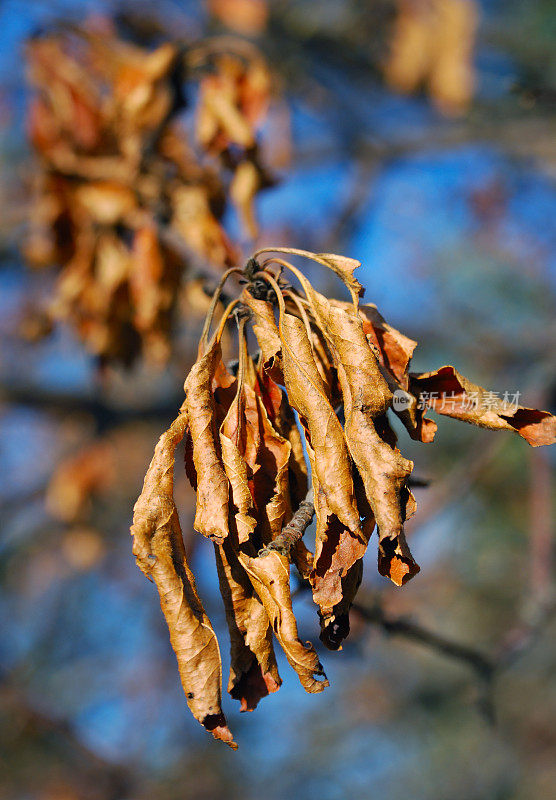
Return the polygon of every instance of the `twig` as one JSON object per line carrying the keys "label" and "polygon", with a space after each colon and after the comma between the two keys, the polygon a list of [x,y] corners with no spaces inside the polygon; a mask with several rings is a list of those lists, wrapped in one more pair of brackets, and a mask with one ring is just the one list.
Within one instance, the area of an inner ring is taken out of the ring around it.
{"label": "twig", "polygon": [[311,522],[315,512],[314,503],[313,489],[311,488],[290,521],[276,538],[258,552],[259,557],[263,557],[268,556],[272,551],[287,555],[291,549],[303,536],[306,529]]}
{"label": "twig", "polygon": [[462,661],[470,666],[483,681],[491,682],[497,668],[496,662],[492,660],[476,649],[453,641],[423,627],[417,623],[407,619],[387,617],[380,605],[376,604],[370,609],[358,603],[354,603],[352,608],[363,617],[366,622],[376,625],[390,635],[403,637],[429,647],[442,654],[455,660]]}

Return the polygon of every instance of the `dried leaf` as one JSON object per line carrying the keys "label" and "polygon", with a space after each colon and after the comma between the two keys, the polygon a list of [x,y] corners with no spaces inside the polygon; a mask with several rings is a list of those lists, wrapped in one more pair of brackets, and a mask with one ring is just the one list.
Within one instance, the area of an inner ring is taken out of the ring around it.
{"label": "dried leaf", "polygon": [[426,414],[426,405],[440,414],[453,417],[491,430],[513,430],[534,447],[551,444],[556,441],[556,418],[548,412],[520,406],[513,403],[511,397],[507,401],[499,397],[498,393],[486,390],[465,378],[451,366],[444,366],[432,372],[410,374],[409,390],[415,398],[423,398],[421,416]]}
{"label": "dried leaf", "polygon": [[342,641],[349,635],[350,629],[349,612],[362,580],[363,570],[363,560],[359,558],[341,579],[341,600],[331,609],[320,608],[319,612],[321,628],[320,639],[329,650],[340,650]]}
{"label": "dried leaf", "polygon": [[65,460],[57,467],[48,484],[46,495],[46,503],[48,511],[55,517],[66,522],[75,521],[81,517],[93,495],[109,486],[115,477],[114,458],[114,452],[112,446],[106,441],[100,441],[84,447],[81,451]]}
{"label": "dried leaf", "polygon": [[258,547],[269,542],[279,534],[282,527],[291,515],[288,468],[291,449],[289,442],[278,434],[270,421],[262,400],[251,386],[245,385],[244,389],[247,442],[243,454],[251,475],[251,489],[257,512],[258,525],[257,532],[259,538]]}
{"label": "dried leaf", "polygon": [[155,582],[159,592],[161,605],[170,633],[170,638],[177,660],[182,684],[190,710],[198,721],[217,738],[236,748],[221,708],[221,661],[217,639],[197,592],[194,577],[187,563],[179,519],[173,496],[173,476],[175,449],[183,437],[187,424],[187,415],[182,412],[160,438],[144,481],[143,490],[134,508],[134,518],[131,532],[134,538],[133,551],[140,569]]}
{"label": "dried leaf", "polygon": [[310,643],[303,644],[299,639],[295,617],[293,613],[289,580],[289,564],[286,557],[276,552],[263,557],[252,557],[240,551],[238,556],[268,614],[272,628],[290,664],[297,673],[303,688],[310,693],[321,692],[329,685],[317,655]]}
{"label": "dried leaf", "polygon": [[386,80],[394,90],[404,93],[412,93],[424,79],[429,69],[432,57],[431,46],[431,24],[432,14],[431,3],[416,3],[411,0],[398,0],[398,12],[395,22],[393,36],[390,45],[390,53],[384,67]]}
{"label": "dried leaf", "polygon": [[262,33],[265,29],[268,17],[268,8],[266,0],[209,0],[209,7],[212,13],[227,27],[245,36],[255,36]]}
{"label": "dried leaf", "polygon": [[273,307],[271,303],[263,300],[255,299],[249,291],[242,292],[242,301],[246,304],[253,314],[253,319],[252,324],[254,333],[261,350],[262,363],[266,370],[272,375],[272,369],[275,363],[279,358],[282,346],[275,318]]}
{"label": "dried leaf", "polygon": [[315,472],[331,513],[335,514],[342,523],[354,533],[360,533],[359,516],[354,499],[349,456],[342,428],[329,402],[313,356],[310,343],[303,322],[289,314],[284,314],[280,321],[280,331],[283,347],[283,366],[285,383],[291,405],[299,414],[315,454]]}
{"label": "dried leaf", "polygon": [[237,167],[230,186],[230,197],[236,208],[243,231],[245,237],[253,239],[258,235],[259,230],[255,214],[254,201],[257,193],[261,187],[261,177],[259,168],[251,161],[242,161]]}
{"label": "dried leaf", "polygon": [[389,56],[384,67],[386,80],[393,89],[405,93],[412,93],[423,83],[427,84],[432,100],[445,115],[457,115],[466,111],[472,98],[475,80],[472,60],[478,16],[477,4],[472,0],[427,0],[423,2],[411,0],[398,0],[398,14],[396,18]]}
{"label": "dried leaf", "polygon": [[361,296],[363,292],[363,288],[357,279],[353,275],[354,270],[361,266],[361,262],[355,259],[344,256],[328,253],[318,253],[316,258],[321,260],[340,277],[350,290],[354,296]]}
{"label": "dried leaf", "polygon": [[[359,306],[359,314],[363,324],[363,329],[370,344],[376,348],[376,353],[381,364],[393,377],[397,379],[402,387],[407,389],[407,370],[417,342],[402,334],[386,322],[375,305],[370,304]],[[338,305],[337,301],[332,305]]]}
{"label": "dried leaf", "polygon": [[256,397],[257,406],[259,415],[261,436],[258,457],[259,468],[254,476],[254,484],[255,496],[259,509],[264,508],[262,535],[265,544],[278,536],[284,524],[288,521],[292,514],[289,491],[289,469],[291,450],[290,443],[275,430],[260,397]]}
{"label": "dried leaf", "polygon": [[389,431],[384,415],[391,403],[391,394],[386,381],[383,377],[376,358],[367,341],[361,321],[352,310],[331,308],[327,326],[342,367],[339,376],[344,398],[345,434],[347,445],[364,483],[366,496],[375,517],[379,533],[379,571],[400,585],[419,571],[405,543],[403,525],[409,510],[410,493],[407,487],[407,481],[414,464],[403,458],[397,448],[382,435],[375,425],[376,418],[381,418],[382,430]]}
{"label": "dried leaf", "polygon": [[282,682],[279,675],[272,643],[272,634],[268,616],[264,607],[254,592],[251,582],[227,539],[223,545],[215,545],[216,560],[221,592],[224,602],[231,643],[231,664],[228,691],[233,698],[241,701],[241,711],[253,711],[260,699],[278,690]]}
{"label": "dried leaf", "polygon": [[328,510],[315,495],[315,507],[317,515],[318,525],[313,567],[310,577],[313,593],[313,599],[325,616],[332,612],[332,608],[340,604],[343,598],[343,580],[352,567],[364,556],[374,524],[369,527],[362,526],[360,534],[356,535],[340,523],[335,515],[329,515]]}
{"label": "dried leaf", "polygon": [[95,222],[105,225],[113,225],[123,220],[125,216],[134,210],[137,202],[134,192],[128,187],[115,182],[105,181],[96,181],[79,186],[75,191],[75,199],[82,208]]}
{"label": "dried leaf", "polygon": [[290,456],[290,491],[294,508],[298,507],[307,494],[308,486],[308,471],[301,434],[295,419],[295,414],[284,391],[279,413],[274,422],[281,435],[289,441],[291,449]]}
{"label": "dried leaf", "polygon": [[163,277],[165,267],[156,231],[154,226],[145,226],[137,231],[134,237],[133,248],[133,269],[130,276],[130,290],[135,311],[134,320],[137,329],[141,331],[148,331],[154,326],[161,307],[168,305],[169,297],[164,293],[160,284]]}
{"label": "dried leaf", "polygon": [[219,57],[215,74],[207,75],[201,82],[196,132],[198,140],[205,148],[218,152],[224,149],[231,143],[247,149],[253,146],[255,142],[253,126],[242,111],[241,104],[240,85],[244,72],[244,67],[235,57],[226,55]]}
{"label": "dried leaf", "polygon": [[189,418],[193,450],[193,458],[197,480],[197,502],[194,526],[197,531],[208,537],[221,540],[228,535],[228,511],[229,489],[228,479],[222,463],[215,417],[215,407],[212,389],[212,384],[218,365],[221,360],[221,346],[215,339],[205,354],[200,357],[193,366],[184,384],[186,396],[184,404]]}
{"label": "dried leaf", "polygon": [[[373,304],[359,306],[359,314],[367,339],[383,370],[383,374],[396,399],[391,408],[403,423],[412,439],[424,442],[433,442],[437,428],[436,423],[419,412],[416,399],[408,392],[409,379],[408,370],[411,358],[417,343],[388,324]],[[349,310],[349,304],[331,301],[332,306]]]}
{"label": "dried leaf", "polygon": [[243,394],[238,392],[230,406],[225,418],[220,427],[220,440],[223,464],[230,484],[231,494],[233,500],[238,540],[240,544],[248,542],[257,524],[253,500],[249,485],[249,477],[247,464],[244,459],[246,430],[243,399]]}
{"label": "dried leaf", "polygon": [[209,189],[202,185],[194,185],[186,186],[180,185],[174,189],[171,195],[173,214],[171,224],[193,251],[202,257],[216,264],[230,265],[236,261],[236,254],[224,230],[214,215],[211,209]]}
{"label": "dried leaf", "polygon": [[474,0],[436,0],[436,28],[438,32],[434,41],[435,55],[429,79],[429,89],[433,100],[442,113],[451,116],[458,116],[466,111],[472,99],[475,86],[475,76],[473,64],[473,54],[478,17],[478,9]]}

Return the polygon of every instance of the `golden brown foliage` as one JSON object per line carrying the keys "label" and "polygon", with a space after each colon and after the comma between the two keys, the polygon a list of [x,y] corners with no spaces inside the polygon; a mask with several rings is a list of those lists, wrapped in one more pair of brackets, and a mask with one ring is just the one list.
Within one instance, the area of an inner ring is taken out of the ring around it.
{"label": "golden brown foliage", "polygon": [[[257,192],[270,182],[257,157],[257,131],[267,112],[271,90],[268,69],[256,49],[236,39],[208,40],[199,45],[165,43],[151,51],[121,38],[108,20],[37,37],[28,44],[29,77],[35,88],[28,115],[29,136],[42,166],[34,185],[34,204],[25,251],[30,264],[39,267],[55,264],[60,268],[55,294],[46,311],[49,319],[70,321],[90,351],[105,361],[131,362],[141,352],[154,362],[164,363],[169,356],[171,325],[183,276],[199,263],[216,273],[238,257],[221,224],[228,200],[235,205],[246,237],[253,238],[258,232],[253,202]],[[186,109],[185,82],[200,80],[196,141],[189,141],[181,114]]]}
{"label": "golden brown foliage", "polygon": [[[322,642],[330,649],[338,649],[349,632],[349,610],[361,581],[363,558],[376,523],[379,572],[401,586],[419,572],[404,536],[404,522],[416,509],[408,480],[414,464],[402,456],[387,414],[398,413],[413,438],[426,442],[433,440],[437,426],[424,415],[428,408],[487,428],[513,430],[535,446],[556,441],[556,420],[550,413],[511,405],[465,379],[452,366],[419,375],[408,371],[416,343],[390,326],[373,305],[359,306],[360,287],[353,274],[357,261],[328,254],[314,254],[296,249],[258,250],[242,271],[245,286],[239,298],[227,307],[211,340],[206,340],[218,294],[208,315],[197,358],[186,380],[182,413],[160,440],[137,505],[132,529],[139,565],[157,583],[186,693],[194,692],[193,712],[207,727],[207,714],[215,736],[232,743],[219,706],[219,654],[184,558],[181,533],[172,494],[174,451],[180,438],[186,438],[186,472],[197,493],[196,530],[213,539],[231,644],[231,668],[228,690],[245,711],[254,709],[260,699],[281,686],[271,639],[273,633],[304,688],[312,694],[329,686],[314,647],[300,640],[292,603],[289,567],[294,563],[302,580],[309,583],[320,617]],[[308,258],[336,272],[352,295],[352,303],[328,299],[316,292],[300,269],[283,258],[284,253]],[[236,318],[239,356],[234,374],[222,361],[220,339],[228,320]],[[314,554],[300,541],[315,511]],[[248,352],[246,331],[250,325],[260,349],[255,361]],[[285,281],[283,269],[300,279],[302,292]]]}
{"label": "golden brown foliage", "polygon": [[388,58],[384,66],[386,80],[393,89],[410,94],[423,85],[425,85],[434,103],[442,113],[452,116],[461,114],[467,109],[473,96],[475,78],[472,60],[478,13],[477,4],[472,0],[397,0],[398,9]]}

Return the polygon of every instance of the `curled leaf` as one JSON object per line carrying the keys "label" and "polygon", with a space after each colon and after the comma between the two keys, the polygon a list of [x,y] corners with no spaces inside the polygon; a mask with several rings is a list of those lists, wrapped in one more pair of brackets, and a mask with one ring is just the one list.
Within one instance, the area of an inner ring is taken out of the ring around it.
{"label": "curled leaf", "polygon": [[255,213],[254,202],[255,197],[262,184],[260,169],[251,161],[242,161],[237,167],[230,188],[230,197],[236,208],[245,237],[253,239],[258,235],[259,230]]}
{"label": "curled leaf", "polygon": [[198,596],[194,577],[187,562],[178,514],[173,497],[173,473],[176,447],[183,437],[187,424],[187,413],[181,413],[160,438],[145,478],[142,492],[135,505],[131,532],[134,538],[133,551],[138,565],[145,575],[154,581],[159,592],[161,606],[169,629],[171,643],[177,659],[183,689],[191,712],[215,737],[236,748],[221,708],[221,664],[219,647],[215,633]]}
{"label": "curled leaf", "polygon": [[257,524],[253,500],[249,485],[248,467],[244,459],[246,428],[244,421],[243,397],[241,392],[237,392],[220,427],[220,440],[223,465],[229,481],[234,507],[238,540],[240,544],[248,542]]}
{"label": "curled leaf", "polygon": [[310,693],[322,692],[329,684],[324,673],[316,652],[310,643],[303,644],[298,637],[297,624],[293,613],[289,580],[289,563],[285,556],[274,551],[263,557],[252,557],[240,551],[238,556],[267,612],[273,630],[290,664],[297,673],[300,681],[305,690]]}
{"label": "curled leaf", "polygon": [[224,602],[231,644],[231,661],[228,691],[233,698],[241,701],[241,711],[253,711],[260,699],[278,690],[282,682],[279,675],[272,643],[272,633],[267,612],[254,591],[251,583],[228,540],[222,545],[215,544],[216,560],[222,597]]}
{"label": "curled leaf", "polygon": [[359,306],[359,315],[362,321],[364,331],[370,344],[374,346],[380,363],[391,375],[399,381],[403,388],[407,388],[407,369],[417,343],[388,324],[375,305],[371,304]]}
{"label": "curled leaf", "polygon": [[550,445],[556,441],[556,418],[548,412],[521,406],[514,402],[516,396],[500,397],[498,392],[489,391],[473,383],[459,373],[451,366],[444,366],[432,372],[410,374],[409,391],[417,398],[421,400],[422,416],[424,416],[427,407],[434,409],[437,413],[456,418],[469,423],[494,430],[511,430],[516,432],[532,446]]}
{"label": "curled leaf", "polygon": [[290,402],[300,415],[315,454],[314,468],[331,513],[335,514],[342,523],[355,533],[359,531],[359,517],[354,498],[349,456],[342,428],[328,399],[312,353],[311,346],[303,322],[289,314],[284,314],[280,321],[280,331],[283,347],[283,363],[285,383]]}
{"label": "curled leaf", "polygon": [[363,288],[353,274],[356,269],[361,266],[361,263],[355,259],[339,255],[327,253],[316,254],[312,252],[296,248],[280,247],[267,247],[257,251],[256,256],[265,253],[279,253],[295,255],[307,258],[323,265],[335,272],[341,279],[348,288],[355,304],[357,298],[363,294]]}
{"label": "curled leaf", "polygon": [[[338,373],[344,398],[346,443],[363,481],[366,497],[375,517],[379,535],[379,571],[400,585],[418,572],[419,568],[412,558],[404,539],[403,526],[412,497],[407,487],[407,481],[414,464],[403,457],[389,438],[390,430],[384,415],[391,402],[391,393],[379,367],[377,360],[368,343],[360,319],[349,309],[332,308],[329,318],[329,331],[342,368]],[[374,423],[380,419],[380,428]]]}
{"label": "curled leaf", "polygon": [[354,563],[341,580],[341,597],[337,604],[330,609],[322,607],[319,612],[321,628],[320,639],[327,648],[331,650],[341,649],[341,643],[349,634],[350,630],[349,611],[361,583],[363,572],[363,560],[360,559]]}
{"label": "curled leaf", "polygon": [[315,257],[323,262],[339,276],[350,290],[353,296],[361,296],[363,293],[363,288],[357,279],[353,275],[354,271],[361,266],[361,262],[355,259],[339,255],[327,253],[320,253]]}
{"label": "curled leaf", "polygon": [[262,362],[265,368],[271,372],[274,364],[281,352],[281,341],[276,323],[272,304],[266,301],[257,299],[249,292],[245,291],[242,295],[242,299],[251,311],[253,315],[253,331],[257,339],[261,352]]}
{"label": "curled leaf", "polygon": [[222,463],[215,414],[215,407],[212,384],[217,368],[221,360],[221,345],[215,339],[205,354],[201,356],[193,366],[184,384],[186,395],[184,406],[189,417],[193,456],[197,482],[197,502],[194,526],[197,531],[210,538],[221,540],[228,534],[228,517],[229,483]]}

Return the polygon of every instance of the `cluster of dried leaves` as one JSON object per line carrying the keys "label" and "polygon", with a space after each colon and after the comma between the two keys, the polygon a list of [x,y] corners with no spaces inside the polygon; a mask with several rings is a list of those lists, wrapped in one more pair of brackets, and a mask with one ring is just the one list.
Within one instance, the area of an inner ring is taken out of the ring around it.
{"label": "cluster of dried leaves", "polygon": [[[195,717],[218,738],[236,747],[221,708],[221,662],[217,639],[201,603],[186,558],[172,486],[176,446],[185,439],[185,469],[197,495],[194,529],[213,541],[231,642],[231,669],[227,691],[248,711],[281,684],[273,648],[275,636],[304,688],[310,693],[322,691],[328,684],[314,646],[300,642],[290,591],[290,564],[309,582],[320,619],[322,643],[336,650],[349,632],[349,610],[361,580],[364,554],[376,524],[378,536],[378,571],[400,586],[420,571],[404,538],[404,522],[415,512],[415,501],[408,485],[413,463],[402,456],[387,413],[397,414],[413,440],[432,442],[437,426],[418,401],[424,391],[431,397],[451,396],[450,404],[432,403],[436,411],[491,429],[513,430],[534,446],[556,441],[556,419],[547,412],[506,406],[447,366],[429,373],[409,373],[409,365],[416,343],[389,325],[373,305],[359,305],[360,286],[353,273],[359,263],[351,258],[282,248],[259,250],[243,270],[229,269],[214,296],[199,347],[199,355],[185,381],[185,399],[177,418],[159,440],[133,514],[134,553],[141,570],[156,583],[189,706]],[[350,290],[352,302],[329,300],[314,289],[301,270],[283,258],[284,253],[307,257],[334,271]],[[226,307],[216,332],[209,338],[211,321],[223,283],[233,273],[239,273],[246,284],[240,296]],[[222,358],[221,337],[228,320],[235,318],[238,328],[239,358],[233,369]],[[313,553],[306,547],[301,538],[314,512],[317,518]],[[259,348],[256,356],[249,355],[247,329],[251,328]],[[285,282],[283,270],[299,279],[301,292]]]}
{"label": "cluster of dried leaves", "polygon": [[[168,355],[172,315],[184,270],[198,262],[214,265],[217,271],[235,262],[237,255],[220,222],[229,199],[235,204],[247,238],[255,236],[257,228],[253,207],[254,194],[269,181],[260,164],[255,132],[265,116],[270,96],[270,77],[264,61],[250,44],[227,37],[189,45],[166,42],[151,51],[123,39],[108,20],[99,20],[85,28],[68,28],[32,39],[27,50],[30,78],[36,89],[29,111],[28,129],[42,166],[37,176],[26,255],[35,267],[56,264],[61,268],[54,297],[47,311],[50,320],[70,320],[89,350],[106,360],[132,361],[141,351],[153,361],[164,362]],[[184,89],[188,80],[199,82],[194,136],[188,135],[181,113],[187,104]]]}
{"label": "cluster of dried leaves", "polygon": [[411,93],[425,86],[432,100],[442,113],[452,116],[466,111],[473,97],[475,79],[472,59],[478,18],[478,8],[474,0],[397,0],[397,14],[390,46],[390,54],[384,66],[386,80],[393,89],[405,93]]}

